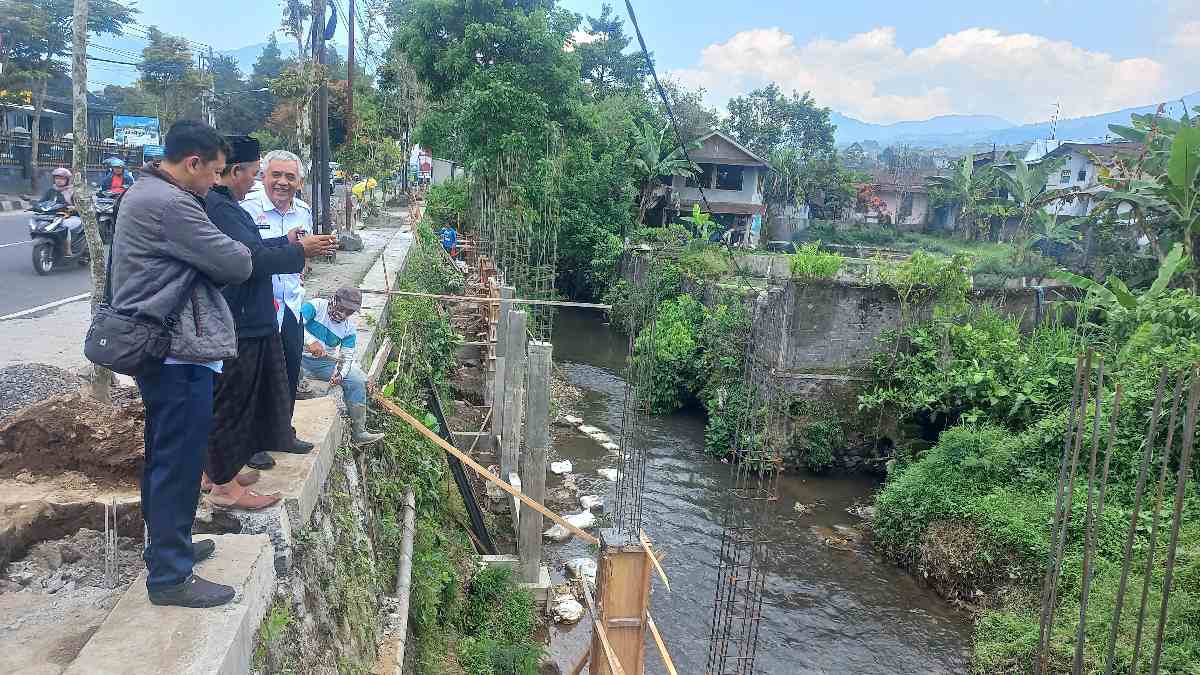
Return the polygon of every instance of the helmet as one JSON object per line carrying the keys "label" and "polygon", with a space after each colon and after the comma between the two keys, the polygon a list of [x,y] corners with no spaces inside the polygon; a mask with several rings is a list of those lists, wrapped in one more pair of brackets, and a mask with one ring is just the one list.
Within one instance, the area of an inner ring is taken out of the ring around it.
{"label": "helmet", "polygon": [[115,157],[111,157],[104,160],[104,164],[110,168],[114,168],[119,167],[123,168],[127,165],[123,159]]}
{"label": "helmet", "polygon": [[52,177],[64,177],[68,179],[72,177],[71,171],[63,167],[59,167],[52,171]]}

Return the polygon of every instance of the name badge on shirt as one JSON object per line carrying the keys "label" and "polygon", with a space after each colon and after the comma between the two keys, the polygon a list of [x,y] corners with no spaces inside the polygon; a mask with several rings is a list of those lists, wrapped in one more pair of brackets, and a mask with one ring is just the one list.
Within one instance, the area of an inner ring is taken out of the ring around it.
{"label": "name badge on shirt", "polygon": [[268,220],[265,214],[261,214],[257,216],[256,222],[258,229],[263,230],[270,229],[270,225]]}

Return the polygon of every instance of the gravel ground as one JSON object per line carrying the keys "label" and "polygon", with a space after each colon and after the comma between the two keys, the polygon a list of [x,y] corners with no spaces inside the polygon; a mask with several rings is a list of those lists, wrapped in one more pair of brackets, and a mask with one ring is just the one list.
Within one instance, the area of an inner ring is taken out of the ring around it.
{"label": "gravel ground", "polygon": [[0,423],[24,407],[59,394],[70,392],[82,385],[78,377],[66,371],[51,365],[33,363],[12,365],[0,369]]}

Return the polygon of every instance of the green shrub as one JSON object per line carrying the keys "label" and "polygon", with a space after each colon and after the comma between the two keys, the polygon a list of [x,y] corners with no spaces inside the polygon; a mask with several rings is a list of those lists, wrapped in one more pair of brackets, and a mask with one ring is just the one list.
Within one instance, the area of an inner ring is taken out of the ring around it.
{"label": "green shrub", "polygon": [[528,591],[516,587],[510,569],[499,567],[487,567],[474,577],[469,587],[462,615],[462,631],[467,637],[460,641],[458,647],[459,662],[465,672],[471,675],[536,675],[543,648],[532,637],[538,625],[531,596]]}
{"label": "green shrub", "polygon": [[469,198],[469,191],[468,184],[465,178],[447,180],[435,185],[431,185],[426,193],[425,208],[425,213],[435,223],[439,225],[451,224],[459,227],[465,220]]}
{"label": "green shrub", "polygon": [[719,457],[726,457],[734,446],[737,422],[747,403],[744,370],[746,345],[750,332],[750,317],[745,305],[735,300],[735,304],[721,304],[706,313],[700,334],[701,352],[700,370],[703,380],[700,397],[707,414],[705,434],[705,449],[708,454]]}
{"label": "green shrub", "polygon": [[731,272],[733,268],[729,255],[722,247],[710,245],[689,247],[680,258],[679,266],[683,274],[694,279],[706,280],[717,279]]}
{"label": "green shrub", "polygon": [[690,401],[697,391],[699,347],[697,339],[705,314],[704,307],[691,296],[681,295],[660,304],[652,331],[648,328],[640,333],[635,341],[632,367],[634,380],[647,388],[644,394],[653,412],[660,414],[674,412]]}
{"label": "green shrub", "polygon": [[804,281],[809,281],[819,279],[833,279],[843,267],[844,259],[841,254],[821,251],[819,241],[801,245],[796,253],[791,255],[789,262],[792,278]]}

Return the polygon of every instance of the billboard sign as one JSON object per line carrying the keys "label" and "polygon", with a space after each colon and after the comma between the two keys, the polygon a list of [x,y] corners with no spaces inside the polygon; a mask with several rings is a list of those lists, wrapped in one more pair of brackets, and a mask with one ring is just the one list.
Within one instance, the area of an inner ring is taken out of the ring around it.
{"label": "billboard sign", "polygon": [[151,144],[147,143],[142,146],[143,150],[143,157],[146,161],[163,157],[165,153],[163,146],[155,144]]}
{"label": "billboard sign", "polygon": [[114,139],[123,145],[131,146],[160,145],[159,119],[154,117],[117,115],[113,117]]}

